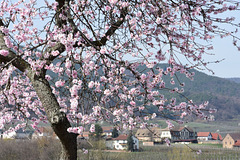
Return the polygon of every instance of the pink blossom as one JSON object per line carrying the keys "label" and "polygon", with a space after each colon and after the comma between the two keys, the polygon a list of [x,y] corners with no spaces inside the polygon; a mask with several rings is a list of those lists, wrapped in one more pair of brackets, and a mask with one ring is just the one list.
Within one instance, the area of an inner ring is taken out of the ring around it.
{"label": "pink blossom", "polygon": [[136,103],[133,101],[132,101],[129,103],[133,106],[136,106]]}
{"label": "pink blossom", "polygon": [[95,132],[95,124],[91,124],[90,131],[91,133]]}
{"label": "pink blossom", "polygon": [[123,68],[122,66],[120,69],[120,74],[123,74],[125,70],[124,66]]}
{"label": "pink blossom", "polygon": [[129,114],[133,114],[133,109],[135,109],[131,106],[129,106],[127,107]]}
{"label": "pink blossom", "polygon": [[83,148],[83,152],[84,154],[88,154],[88,150],[87,150]]}
{"label": "pink blossom", "polygon": [[73,78],[77,78],[77,71],[75,70],[72,71],[72,76]]}
{"label": "pink blossom", "polygon": [[182,118],[186,116],[187,114],[188,113],[184,112],[180,114],[182,115],[180,117]]}
{"label": "pink blossom", "polygon": [[108,96],[112,94],[110,90],[108,89],[107,88],[104,92],[105,95]]}
{"label": "pink blossom", "polygon": [[81,126],[77,127],[70,127],[66,130],[70,133],[82,134],[84,130],[85,129]]}
{"label": "pink blossom", "polygon": [[106,11],[110,11],[111,7],[109,6],[107,6],[105,7]]}
{"label": "pink blossom", "polygon": [[159,24],[161,23],[161,19],[158,17],[157,16],[156,23]]}
{"label": "pink blossom", "polygon": [[169,129],[171,129],[175,126],[168,120],[166,122],[168,126]]}
{"label": "pink blossom", "polygon": [[58,3],[56,2],[55,1],[52,5],[52,8],[55,10],[57,10]]}
{"label": "pink blossom", "polygon": [[55,56],[59,55],[59,51],[57,49],[56,51],[52,51],[51,53],[54,57]]}
{"label": "pink blossom", "polygon": [[13,43],[10,41],[9,37],[5,36],[4,37],[5,43],[8,48],[13,48]]}
{"label": "pink blossom", "polygon": [[56,82],[55,83],[56,87],[60,87],[64,86],[65,82],[66,81],[60,80]]}
{"label": "pink blossom", "polygon": [[103,47],[102,49],[101,47],[100,53],[102,54],[106,54],[106,50],[107,51],[105,47]]}
{"label": "pink blossom", "polygon": [[145,74],[143,74],[139,77],[143,80],[141,81],[145,81],[147,77]]}
{"label": "pink blossom", "polygon": [[0,55],[5,56],[6,56],[10,53],[6,50],[0,50]]}
{"label": "pink blossom", "polygon": [[65,65],[65,67],[69,69],[72,65],[71,61],[68,59],[67,58]]}
{"label": "pink blossom", "polygon": [[165,141],[168,146],[170,146],[170,144],[171,144],[169,139],[167,138],[166,137]]}
{"label": "pink blossom", "polygon": [[147,121],[149,120],[149,116],[144,116],[144,120]]}
{"label": "pink blossom", "polygon": [[157,115],[155,114],[157,113],[153,113],[151,117],[153,119],[155,119]]}
{"label": "pink blossom", "polygon": [[99,106],[95,106],[91,109],[93,109],[93,113],[96,115],[100,115],[101,114],[100,110],[101,112],[101,107]]}
{"label": "pink blossom", "polygon": [[140,106],[139,109],[139,111],[144,110],[146,108],[144,106]]}
{"label": "pink blossom", "polygon": [[94,82],[92,81],[90,81],[88,85],[89,88],[93,88],[94,86]]}
{"label": "pink blossom", "polygon": [[130,126],[131,125],[134,123],[134,119],[131,117],[130,117],[128,123],[129,121]]}
{"label": "pink blossom", "polygon": [[77,98],[72,98],[74,99],[70,99],[71,107],[71,109],[76,110],[78,106],[78,102]]}
{"label": "pink blossom", "polygon": [[197,154],[202,154],[202,152],[203,151],[199,150],[198,149]]}
{"label": "pink blossom", "polygon": [[118,1],[119,0],[108,0],[110,4],[116,4]]}

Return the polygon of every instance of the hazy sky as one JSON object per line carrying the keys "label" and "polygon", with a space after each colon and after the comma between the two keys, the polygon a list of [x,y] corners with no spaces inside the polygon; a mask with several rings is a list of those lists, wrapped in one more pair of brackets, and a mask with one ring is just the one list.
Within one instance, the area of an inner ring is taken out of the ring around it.
{"label": "hazy sky", "polygon": [[[229,38],[225,38],[223,39],[217,38],[213,40],[214,48],[215,49],[211,52],[215,54],[215,55],[206,57],[206,61],[220,60],[224,59],[226,60],[219,62],[221,63],[213,64],[209,64],[209,68],[213,70],[215,72],[214,76],[225,78],[239,77],[240,79],[240,51],[238,51],[236,47],[232,45],[232,40],[229,36]],[[232,12],[224,13],[223,16],[224,17],[228,16],[229,17],[233,16],[236,17],[236,22],[240,23],[240,15],[239,11],[237,12],[236,11]],[[206,70],[207,71],[201,71],[204,72],[207,74],[212,75],[212,73]],[[44,4],[43,1],[38,2],[40,5]],[[240,33],[238,33],[238,34],[240,38]]]}
{"label": "hazy sky", "polygon": [[[226,78],[231,78],[236,77],[240,78],[240,51],[234,46],[232,42],[232,38],[228,37],[229,38],[222,38],[224,39],[218,38],[217,38],[213,40],[214,48],[213,53],[216,55],[212,56],[208,56],[209,61],[210,60],[214,60],[219,59],[217,60],[225,59],[225,60],[217,64],[213,64],[209,65],[209,69],[210,67],[215,73],[214,77],[215,76]],[[224,17],[228,16],[229,17],[233,16],[236,18],[235,22],[238,23],[240,23],[240,15],[239,11],[235,11],[233,12],[229,12],[223,15]],[[211,73],[206,71],[203,71],[206,73],[211,75]],[[229,25],[227,29],[232,29]],[[240,37],[240,31],[237,36]],[[240,42],[237,44],[240,45]]]}
{"label": "hazy sky", "polygon": [[[214,77],[215,76],[226,78],[239,77],[240,79],[240,52],[232,43],[232,39],[230,38],[226,38],[222,39],[215,39],[213,45],[214,43],[214,48],[213,53],[216,55],[212,56],[208,56],[208,59],[211,60],[216,60],[216,59],[220,60],[225,58],[226,59],[220,62],[221,63],[213,64],[209,65],[210,70],[211,68],[215,73]],[[203,71],[206,73],[211,75],[211,73],[206,71]]]}

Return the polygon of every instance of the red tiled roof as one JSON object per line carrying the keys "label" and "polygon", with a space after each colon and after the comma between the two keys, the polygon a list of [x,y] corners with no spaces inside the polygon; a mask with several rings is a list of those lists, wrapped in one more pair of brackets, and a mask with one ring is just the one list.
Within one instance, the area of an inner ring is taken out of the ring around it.
{"label": "red tiled roof", "polygon": [[233,146],[240,146],[240,140],[237,140]]}
{"label": "red tiled roof", "polygon": [[222,140],[222,136],[218,133],[211,133],[212,135],[212,139],[215,140],[219,140],[217,139]]}
{"label": "red tiled roof", "polygon": [[118,137],[113,139],[114,140],[127,140],[128,136],[129,135],[119,135]]}
{"label": "red tiled roof", "polygon": [[102,128],[104,133],[104,131],[112,131],[113,129],[113,127],[107,126],[103,126]]}
{"label": "red tiled roof", "polygon": [[199,137],[208,137],[210,133],[211,132],[198,132],[197,135]]}

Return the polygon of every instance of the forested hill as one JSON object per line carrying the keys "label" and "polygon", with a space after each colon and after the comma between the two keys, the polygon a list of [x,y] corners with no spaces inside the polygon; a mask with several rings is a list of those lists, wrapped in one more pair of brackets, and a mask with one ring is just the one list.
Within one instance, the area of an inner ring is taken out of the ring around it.
{"label": "forested hill", "polygon": [[[182,74],[177,74],[178,79],[182,82],[186,82],[185,83],[184,91],[185,89],[184,95],[191,99],[197,104],[199,104],[205,101],[209,101],[209,107],[211,108],[215,108],[219,111],[215,114],[214,115],[216,120],[227,120],[239,117],[240,113],[240,83],[237,83],[231,79],[232,80],[211,76],[210,76],[204,73],[194,70],[191,71],[195,72],[194,81],[192,81]],[[181,96],[177,96],[178,98],[177,97],[178,102],[183,101],[185,99]],[[170,81],[171,77],[166,77],[165,81]],[[179,86],[176,80],[176,86],[180,88]],[[168,93],[167,92],[168,96],[172,96]]]}
{"label": "forested hill", "polygon": [[240,78],[227,78],[228,80],[238,83],[240,83]]}

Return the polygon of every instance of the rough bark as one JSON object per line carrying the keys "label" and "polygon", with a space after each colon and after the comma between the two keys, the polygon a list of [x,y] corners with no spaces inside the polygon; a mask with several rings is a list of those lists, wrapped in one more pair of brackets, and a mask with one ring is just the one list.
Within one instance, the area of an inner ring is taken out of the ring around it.
{"label": "rough bark", "polygon": [[51,88],[48,82],[45,78],[37,77],[34,73],[30,72],[29,71],[28,76],[31,80],[33,86],[38,95],[39,98],[42,104],[43,105],[49,121],[54,131],[59,138],[61,142],[62,148],[62,152],[60,158],[60,160],[76,160],[77,158],[77,134],[67,132],[67,128],[71,127],[71,126],[67,118],[66,119],[66,114],[60,111],[60,108],[58,103],[55,97],[52,92]]}

